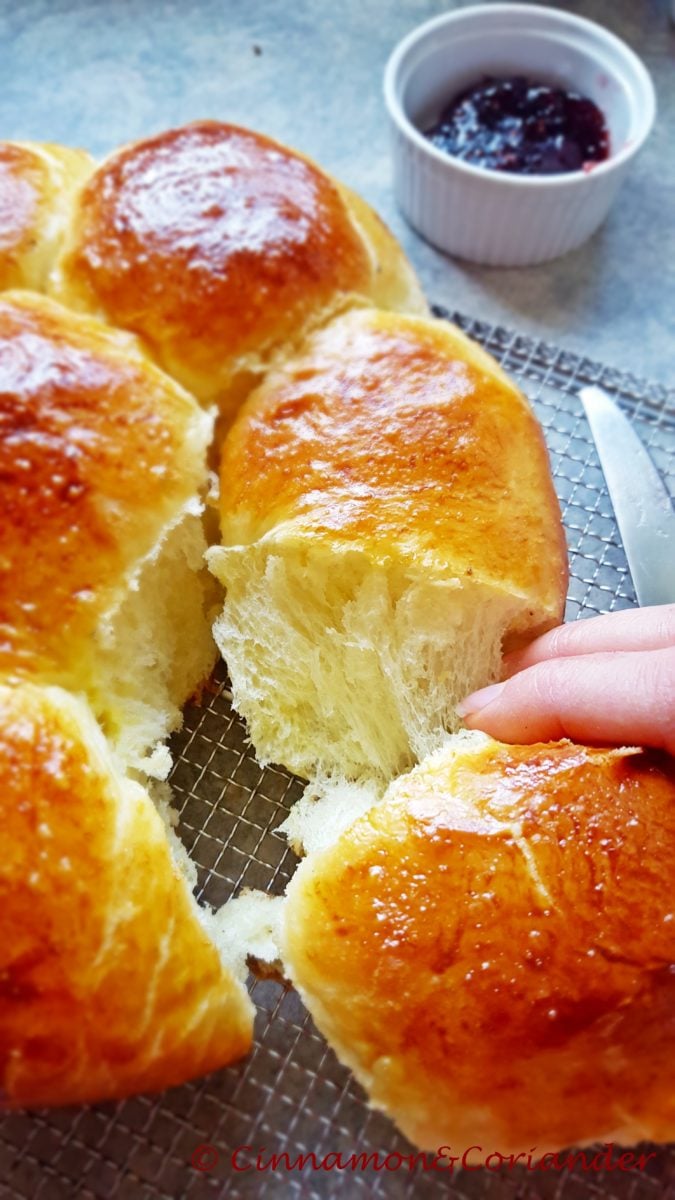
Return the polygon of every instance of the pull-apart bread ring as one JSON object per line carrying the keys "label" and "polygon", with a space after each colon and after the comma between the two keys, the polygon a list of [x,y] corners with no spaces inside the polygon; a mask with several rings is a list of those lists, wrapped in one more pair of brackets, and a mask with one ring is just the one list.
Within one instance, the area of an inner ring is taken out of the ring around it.
{"label": "pull-apart bread ring", "polygon": [[205,607],[205,573],[200,569],[206,544],[201,522],[202,492],[206,481],[205,457],[213,422],[183,390],[147,360],[131,337],[88,317],[79,316],[36,294],[17,292],[0,295],[0,468],[3,519],[0,528],[0,679],[37,679],[86,693],[105,730],[127,762],[162,775],[168,763],[166,751],[155,747],[181,720],[180,707],[211,671],[215,654]]}
{"label": "pull-apart bread ring", "polygon": [[[539,1110],[541,1138],[555,1145],[616,1130],[622,1135],[673,1133],[673,1110],[659,1068],[673,1040],[664,864],[672,862],[672,778],[649,756],[572,749],[443,751],[458,698],[500,674],[503,653],[560,620],[566,584],[565,546],[543,438],[527,402],[493,360],[455,329],[423,319],[428,309],[403,252],[365,203],[301,155],[236,126],[204,121],[120,149],[97,168],[81,153],[19,142],[0,145],[0,799],[5,838],[0,874],[0,1104],[30,1106],[98,1100],[162,1088],[226,1064],[251,1046],[253,1008],[241,983],[247,952],[272,957],[281,917],[285,961],[320,1025],[382,1106],[422,1145],[494,1128],[515,1146],[550,1079],[562,1080]],[[310,795],[289,824],[296,843],[311,851],[284,900],[244,896],[217,917],[195,905],[191,864],[173,834],[161,783],[171,764],[164,740],[214,661],[203,514],[213,403],[226,426],[249,393],[224,445],[221,476],[223,545],[210,550],[210,567],[227,589],[216,633],[259,756],[343,788],[340,806],[325,806],[324,841],[350,807],[375,809],[328,850],[315,853],[301,825]],[[629,1112],[610,1108],[629,1092],[622,1063],[635,1061],[640,1021],[644,1061]],[[432,751],[438,754],[377,802],[387,780]],[[593,1027],[608,1051],[594,1083],[588,1037]],[[615,821],[617,887],[601,845]],[[591,880],[606,925],[591,927]],[[512,974],[497,941],[513,931]],[[523,1037],[527,1048],[508,1073],[507,1058]],[[648,831],[653,843],[647,866],[637,858]],[[589,950],[582,973],[571,932]],[[580,1089],[563,1113],[563,1087]]]}
{"label": "pull-apart bread ring", "polygon": [[53,283],[54,294],[69,306],[93,312],[141,336],[159,363],[203,402],[216,401],[227,418],[255,380],[263,373],[271,355],[353,302],[418,312],[428,311],[418,283],[402,251],[369,206],[307,159],[258,133],[215,121],[201,121],[125,147],[108,158],[90,178],[74,206],[71,228]]}
{"label": "pull-apart bread ring", "polygon": [[206,917],[197,905],[173,855],[162,818],[141,784],[125,776],[85,702],[60,689],[26,684],[0,688],[0,813],[4,851],[0,860],[0,1104],[5,1107],[36,1107],[121,1097],[133,1092],[158,1090],[223,1065],[248,1051],[254,1011],[245,989],[220,958]]}
{"label": "pull-apart bread ring", "polygon": [[490,357],[456,329],[443,323],[371,310],[355,310],[313,334],[300,354],[271,372],[245,404],[224,442],[221,466],[222,547],[209,550],[209,564],[226,589],[225,606],[214,633],[230,670],[235,707],[245,716],[259,759],[282,763],[304,777],[324,773],[352,778],[368,773],[389,779],[435,748],[458,722],[453,706],[471,690],[499,677],[503,650],[535,635],[561,620],[567,577],[565,542],[542,433],[524,397]]}
{"label": "pull-apart bread ring", "polygon": [[523,747],[499,745],[480,735],[464,734],[391,785],[383,800],[334,840],[327,820],[319,834],[325,848],[309,854],[291,881],[283,915],[282,949],[286,968],[322,1033],[364,1086],[373,1104],[389,1113],[412,1142],[430,1151],[442,1146],[508,1153],[549,1151],[596,1142],[671,1141],[675,1136],[675,1092],[671,1074],[675,1043],[675,923],[671,870],[675,855],[675,764],[667,756],[635,750],[589,749],[567,743]]}

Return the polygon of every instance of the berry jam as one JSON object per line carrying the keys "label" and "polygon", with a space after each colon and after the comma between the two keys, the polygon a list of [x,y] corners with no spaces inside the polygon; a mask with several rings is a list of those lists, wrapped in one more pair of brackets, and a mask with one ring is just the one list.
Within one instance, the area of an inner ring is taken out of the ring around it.
{"label": "berry jam", "polygon": [[486,77],[459,94],[444,108],[439,119],[425,134],[433,145],[452,156],[480,168],[531,175],[564,173],[585,169],[608,158],[610,149],[608,129],[602,112],[591,100],[575,93],[520,77],[504,79]]}

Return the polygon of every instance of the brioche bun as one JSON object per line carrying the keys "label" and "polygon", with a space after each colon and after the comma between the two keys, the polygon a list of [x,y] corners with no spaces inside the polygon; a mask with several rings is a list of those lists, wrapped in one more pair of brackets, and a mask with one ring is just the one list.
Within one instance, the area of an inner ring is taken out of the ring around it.
{"label": "brioche bun", "polygon": [[317,1025],[366,1090],[373,1104],[389,1113],[409,1139],[423,1148],[484,1146],[509,1153],[537,1148],[538,1153],[598,1141],[667,1141],[675,1138],[675,1094],[670,1063],[675,1046],[675,918],[672,895],[672,866],[675,855],[675,763],[654,751],[590,749],[565,742],[527,747],[503,746],[477,734],[464,734],[390,786],[383,800],[349,827],[331,846],[306,858],[289,885],[280,938],[285,966]]}
{"label": "brioche bun", "polygon": [[40,291],[44,290],[70,216],[74,194],[94,168],[94,161],[86,152],[52,144],[23,142],[0,142],[0,290],[12,288],[28,288]]}
{"label": "brioche bun", "polygon": [[351,778],[370,772],[389,778],[435,748],[458,722],[453,707],[466,693],[499,677],[503,649],[536,635],[561,620],[567,579],[565,542],[542,434],[526,400],[493,360],[451,325],[361,308],[339,318],[310,337],[301,354],[270,372],[242,409],[223,446],[221,469],[222,547],[209,551],[208,564],[226,589],[225,607],[215,627],[216,639],[230,670],[235,707],[245,716],[259,760],[279,762],[304,777],[325,773]]}
{"label": "brioche bun", "polygon": [[180,707],[210,672],[215,656],[205,604],[204,540],[200,494],[206,482],[206,453],[213,422],[186,393],[146,360],[130,336],[110,329],[90,317],[77,316],[48,299],[25,291],[0,295],[0,467],[4,519],[0,525],[0,677],[8,681],[34,679],[86,693],[124,758],[141,766],[159,741],[180,723]]}
{"label": "brioche bun", "polygon": [[141,335],[159,363],[204,402],[217,401],[226,417],[232,413],[274,352],[350,304],[366,301],[423,312],[427,308],[414,275],[397,243],[365,204],[303,156],[258,133],[216,121],[200,121],[119,149],[100,166],[82,191],[73,216],[69,241],[52,282],[56,296],[71,306],[100,314],[112,323]]}
{"label": "brioche bun", "polygon": [[253,1007],[243,986],[223,964],[175,858],[171,854],[164,825],[145,788],[122,772],[85,703],[60,689],[26,684],[11,688],[0,685],[0,817],[3,829],[3,853],[0,862],[0,1083],[3,1107],[28,1107],[96,1101],[160,1089],[221,1066],[247,1052],[252,1038]]}

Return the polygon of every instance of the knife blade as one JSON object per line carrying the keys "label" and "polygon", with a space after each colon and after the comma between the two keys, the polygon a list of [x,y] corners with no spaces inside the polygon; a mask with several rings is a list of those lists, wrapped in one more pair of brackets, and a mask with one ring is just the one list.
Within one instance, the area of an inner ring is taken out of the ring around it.
{"label": "knife blade", "polygon": [[655,605],[675,602],[675,515],[670,496],[649,454],[627,417],[601,388],[594,386],[580,389],[579,394],[592,432],[633,581],[639,605]]}

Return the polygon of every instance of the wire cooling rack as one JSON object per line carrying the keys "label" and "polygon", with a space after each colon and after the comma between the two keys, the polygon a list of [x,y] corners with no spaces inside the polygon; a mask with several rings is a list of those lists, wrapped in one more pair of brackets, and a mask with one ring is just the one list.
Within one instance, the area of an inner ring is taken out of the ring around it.
{"label": "wire cooling rack", "polygon": [[[121,1103],[32,1114],[9,1114],[0,1121],[0,1199],[10,1200],[210,1200],[214,1197],[325,1200],[393,1200],[440,1195],[465,1200],[675,1200],[675,1147],[660,1148],[643,1171],[586,1173],[578,1169],[536,1175],[524,1169],[464,1172],[381,1169],[386,1155],[410,1155],[411,1149],[384,1117],[367,1109],[363,1094],[320,1037],[295,994],[272,981],[250,981],[257,1012],[255,1046],[246,1061],[157,1097],[139,1097]],[[545,431],[568,538],[571,566],[567,619],[633,606],[636,600],[598,460],[576,391],[584,383],[598,383],[615,396],[630,416],[671,490],[675,494],[675,391],[578,357],[552,346],[453,313],[451,318],[495,355],[529,395]],[[180,813],[179,832],[198,867],[199,899],[217,907],[244,886],[279,894],[284,890],[297,860],[275,832],[303,785],[281,769],[258,767],[238,718],[231,711],[226,676],[216,675],[214,694],[186,711],[184,730],[174,738],[173,790]],[[329,1154],[380,1153],[379,1166],[356,1172],[304,1169],[254,1169],[259,1152],[261,1166],[286,1151],[290,1163],[313,1150],[319,1161]],[[240,1146],[252,1147],[238,1155],[234,1170],[232,1154]]]}

